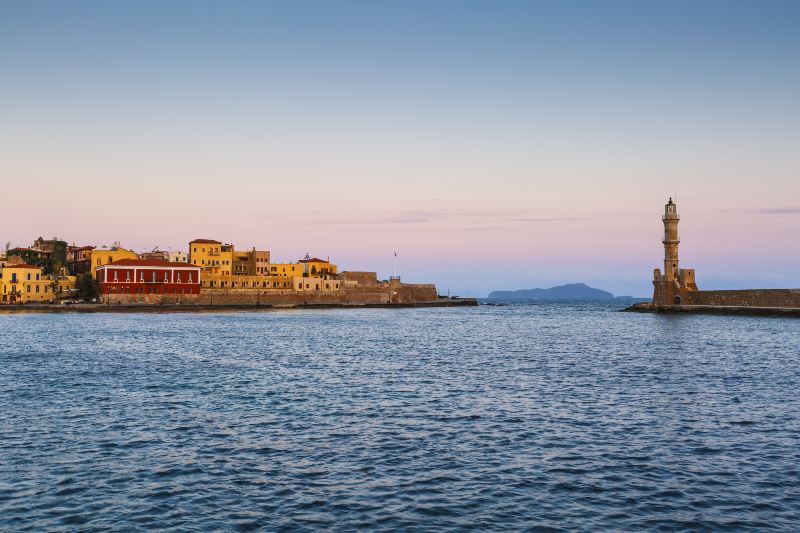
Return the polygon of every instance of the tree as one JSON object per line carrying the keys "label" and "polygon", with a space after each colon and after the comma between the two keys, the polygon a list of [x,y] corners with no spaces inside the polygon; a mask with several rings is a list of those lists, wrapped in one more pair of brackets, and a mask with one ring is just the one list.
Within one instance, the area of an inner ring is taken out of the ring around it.
{"label": "tree", "polygon": [[97,297],[97,287],[94,279],[90,273],[85,273],[83,274],[79,274],[76,279],[76,286],[78,297],[85,301],[90,301]]}

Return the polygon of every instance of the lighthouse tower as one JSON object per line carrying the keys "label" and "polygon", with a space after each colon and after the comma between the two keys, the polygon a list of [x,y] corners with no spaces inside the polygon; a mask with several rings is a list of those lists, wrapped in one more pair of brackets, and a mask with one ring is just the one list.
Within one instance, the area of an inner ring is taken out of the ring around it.
{"label": "lighthouse tower", "polygon": [[653,301],[656,306],[683,305],[692,303],[692,292],[698,290],[695,280],[695,269],[679,269],[678,247],[680,242],[678,231],[679,216],[676,205],[670,197],[665,207],[662,219],[664,227],[664,236],[662,242],[664,246],[664,273],[659,268],[654,269],[653,285],[654,285]]}
{"label": "lighthouse tower", "polygon": [[677,212],[677,207],[670,196],[668,203],[665,206],[665,210],[662,219],[664,227],[664,236],[663,241],[665,255],[664,256],[664,274],[667,280],[674,280],[679,278],[679,267],[678,248],[680,241],[678,231],[678,225],[680,218]]}

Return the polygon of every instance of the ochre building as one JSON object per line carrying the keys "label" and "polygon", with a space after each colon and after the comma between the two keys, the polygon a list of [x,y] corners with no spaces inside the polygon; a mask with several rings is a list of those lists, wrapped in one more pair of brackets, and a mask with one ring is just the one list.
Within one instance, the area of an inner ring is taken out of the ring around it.
{"label": "ochre building", "polygon": [[75,277],[62,275],[44,275],[41,267],[22,263],[6,266],[0,270],[0,300],[4,303],[46,302],[69,297],[75,286]]}

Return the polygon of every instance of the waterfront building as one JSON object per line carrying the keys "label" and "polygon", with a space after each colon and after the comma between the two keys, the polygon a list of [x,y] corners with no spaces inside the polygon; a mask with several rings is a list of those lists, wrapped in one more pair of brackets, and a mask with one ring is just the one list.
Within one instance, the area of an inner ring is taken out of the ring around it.
{"label": "waterfront building", "polygon": [[182,295],[199,294],[201,286],[200,282],[201,268],[187,263],[171,262],[160,259],[122,259],[96,268],[96,279],[99,295],[144,295],[148,294],[159,295]]}
{"label": "waterfront building", "polygon": [[219,241],[208,239],[196,239],[189,242],[189,262],[193,265],[200,267],[204,274],[212,275],[229,276],[232,274],[234,249],[232,244],[223,244]]}
{"label": "waterfront building", "polygon": [[123,248],[116,242],[114,246],[108,247],[97,248],[91,251],[91,263],[92,267],[91,272],[94,278],[96,275],[97,268],[117,261],[129,259],[138,259],[138,255],[134,251]]}
{"label": "waterfront building", "polygon": [[95,247],[91,246],[79,246],[72,245],[67,247],[67,268],[70,274],[74,275],[88,273],[91,271],[91,254]]}
{"label": "waterfront building", "polygon": [[21,264],[8,264],[0,270],[0,286],[2,286],[0,300],[5,303],[45,302],[70,296],[75,287],[75,277],[59,275],[44,275],[42,267],[23,263]]}
{"label": "waterfront building", "polygon": [[7,253],[7,261],[11,263],[20,264],[26,264],[44,268],[51,264],[51,252],[43,250],[25,247],[16,247],[8,250]]}
{"label": "waterfront building", "polygon": [[303,267],[303,277],[312,277],[317,276],[321,277],[334,276],[337,272],[337,267],[335,264],[331,264],[329,258],[325,260],[313,258],[306,254],[305,258],[298,261]]}
{"label": "waterfront building", "polygon": [[142,252],[137,254],[139,259],[161,259],[159,260],[169,261],[169,252],[160,250],[156,248],[148,252]]}
{"label": "waterfront building", "polygon": [[261,275],[265,276],[269,274],[270,252],[265,250],[261,251],[254,249],[247,251],[234,251],[233,256],[233,274],[251,276]]}
{"label": "waterfront building", "polygon": [[50,264],[44,266],[45,273],[50,273],[65,266],[67,262],[67,242],[54,237],[45,241],[41,236],[35,240],[32,246],[33,250],[41,251],[47,253],[50,260]]}
{"label": "waterfront building", "polygon": [[307,254],[304,259],[299,260],[295,263],[274,263],[270,264],[270,275],[288,277],[334,277],[337,273],[337,266],[329,261],[316,258],[312,258]]}
{"label": "waterfront building", "polygon": [[168,259],[171,262],[178,262],[189,263],[189,256],[188,252],[180,251],[176,251],[172,252],[169,252]]}

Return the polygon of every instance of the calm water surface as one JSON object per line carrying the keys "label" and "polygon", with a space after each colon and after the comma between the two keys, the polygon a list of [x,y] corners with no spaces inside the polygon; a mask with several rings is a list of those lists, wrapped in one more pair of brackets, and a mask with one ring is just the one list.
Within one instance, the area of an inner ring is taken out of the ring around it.
{"label": "calm water surface", "polygon": [[481,530],[798,530],[800,522],[800,322],[795,319],[695,316],[677,317],[616,313],[615,307],[597,304],[540,304],[456,309],[342,310],[207,314],[0,315],[0,531],[84,531],[107,530],[235,531],[336,529]]}

